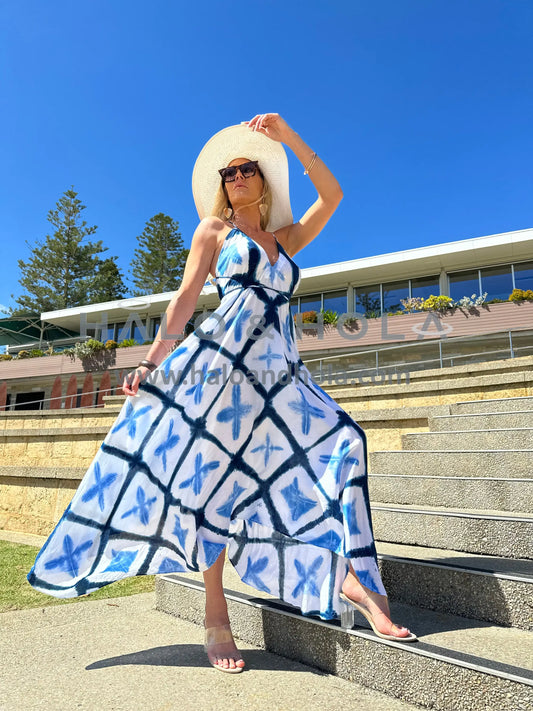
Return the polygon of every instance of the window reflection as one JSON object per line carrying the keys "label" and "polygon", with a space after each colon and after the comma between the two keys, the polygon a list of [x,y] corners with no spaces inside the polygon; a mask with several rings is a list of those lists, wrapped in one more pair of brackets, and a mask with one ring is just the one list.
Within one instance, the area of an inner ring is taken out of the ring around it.
{"label": "window reflection", "polygon": [[345,290],[341,290],[339,291],[324,293],[323,297],[324,305],[323,307],[325,311],[329,310],[334,311],[339,315],[347,312],[347,295]]}
{"label": "window reflection", "polygon": [[533,262],[527,262],[514,265],[515,288],[525,290],[523,291],[533,290]]}
{"label": "window reflection", "polygon": [[481,269],[481,293],[487,292],[486,302],[494,300],[507,300],[512,291],[512,275],[510,265]]}
{"label": "window reflection", "polygon": [[432,295],[437,296],[440,294],[439,278],[438,274],[433,276],[417,278],[411,280],[411,295],[414,299],[416,297],[426,299]]}
{"label": "window reflection", "polygon": [[450,292],[449,295],[454,300],[458,300],[465,296],[471,297],[473,294],[480,295],[479,275],[477,269],[475,270],[469,270],[449,275]]}
{"label": "window reflection", "polygon": [[358,287],[356,290],[356,296],[355,300],[356,312],[360,313],[364,313],[367,318],[375,318],[381,316],[381,298],[379,285],[372,285],[374,286]]}
{"label": "window reflection", "polygon": [[408,280],[404,280],[402,281],[394,282],[383,284],[383,312],[388,313],[399,311],[403,311],[400,299],[407,299],[409,296],[409,287]]}

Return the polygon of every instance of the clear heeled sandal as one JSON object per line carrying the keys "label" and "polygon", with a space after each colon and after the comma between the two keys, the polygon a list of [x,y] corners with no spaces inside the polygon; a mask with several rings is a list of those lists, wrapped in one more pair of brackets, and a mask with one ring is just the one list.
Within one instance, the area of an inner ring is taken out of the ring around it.
{"label": "clear heeled sandal", "polygon": [[[341,606],[341,627],[344,629],[351,629],[355,623],[355,618],[354,609],[360,612],[368,621],[376,635],[383,639],[404,642],[418,641],[418,637],[415,634],[410,632],[408,636],[398,636],[390,634],[384,634],[377,629],[369,610],[363,604],[352,600],[341,592],[339,596],[343,604]],[[407,629],[400,626],[398,629]]]}
{"label": "clear heeled sandal", "polygon": [[[211,645],[225,643],[234,641],[230,625],[231,624],[226,624],[205,628],[205,635],[204,648],[206,653]],[[211,661],[208,656],[208,658],[211,664],[214,668],[224,672],[233,673],[243,672],[244,666],[226,667]],[[238,659],[234,661],[237,663]],[[226,655],[229,657],[232,655]]]}

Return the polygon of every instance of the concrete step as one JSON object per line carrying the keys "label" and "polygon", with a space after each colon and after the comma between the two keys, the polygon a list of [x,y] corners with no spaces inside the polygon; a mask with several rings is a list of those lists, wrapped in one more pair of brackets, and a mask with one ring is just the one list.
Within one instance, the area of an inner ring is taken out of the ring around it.
{"label": "concrete step", "polygon": [[379,502],[371,505],[374,535],[377,540],[403,544],[416,545],[497,556],[507,558],[533,558],[533,515],[525,513],[511,514],[489,509],[452,509],[441,507],[398,505],[386,504]]}
{"label": "concrete step", "polygon": [[118,404],[103,408],[80,408],[64,410],[21,411],[8,411],[0,412],[0,432],[19,429],[29,430],[50,429],[68,427],[74,427],[81,428],[99,426],[110,426],[122,408]]}
{"label": "concrete step", "polygon": [[456,508],[466,507],[475,510],[480,503],[490,501],[493,508],[503,512],[518,512],[533,513],[533,479],[518,479],[467,477],[449,477],[439,476],[370,474],[369,479],[370,500],[384,503],[405,504],[419,506],[432,506]]}
{"label": "concrete step", "polygon": [[512,559],[412,545],[397,544],[377,541],[378,564],[389,599],[425,608],[527,630],[533,630],[533,607],[531,603],[533,588],[533,564],[531,560],[521,559]]}
{"label": "concrete step", "polygon": [[95,427],[60,427],[48,429],[8,429],[0,432],[0,454],[3,465],[15,465],[22,462],[24,466],[33,466],[44,467],[53,462],[59,467],[72,465],[77,466],[90,465],[110,428],[100,425]]}
{"label": "concrete step", "polygon": [[508,412],[446,415],[435,415],[428,418],[429,429],[434,432],[443,431],[494,430],[527,427],[533,427],[533,410],[522,410],[524,411]]}
{"label": "concrete step", "polygon": [[[342,630],[338,620],[326,621],[313,617],[303,617],[298,609],[242,583],[229,563],[224,569],[224,588],[234,635],[239,639],[276,653],[314,666],[328,673],[365,685],[404,701],[440,711],[495,709],[499,711],[515,711],[528,708],[533,698],[533,633],[512,628],[506,628],[449,614],[436,612],[391,601],[392,620],[409,627],[420,639],[412,644],[383,640],[373,633],[365,619],[357,613],[357,622],[351,630]],[[156,580],[156,609],[202,625],[205,605],[205,590],[200,574],[158,576]]]}
{"label": "concrete step", "polygon": [[498,478],[504,475],[512,475],[513,478],[528,479],[532,477],[533,469],[533,449],[517,450],[497,450],[488,451],[475,451],[471,450],[459,451],[429,450],[419,451],[385,451],[373,452],[369,454],[370,472],[381,474],[402,474],[432,476],[446,476],[494,478]]}
{"label": "concrete step", "polygon": [[533,448],[533,428],[522,427],[502,430],[486,430],[450,431],[410,433],[402,435],[403,450],[423,450],[427,451],[442,450],[450,451],[475,450],[484,451],[497,449],[502,450],[521,450]]}
{"label": "concrete step", "polygon": [[533,396],[525,396],[521,397],[515,397],[467,401],[451,404],[451,414],[464,414],[510,412],[529,410],[533,410]]}

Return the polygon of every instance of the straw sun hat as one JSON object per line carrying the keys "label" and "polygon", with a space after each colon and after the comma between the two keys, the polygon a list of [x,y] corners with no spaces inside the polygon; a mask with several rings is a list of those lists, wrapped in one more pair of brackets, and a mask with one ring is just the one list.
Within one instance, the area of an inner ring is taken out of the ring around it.
{"label": "straw sun hat", "polygon": [[235,158],[245,158],[258,161],[260,168],[270,187],[272,195],[272,204],[267,231],[274,231],[293,222],[289,192],[288,160],[282,143],[271,139],[259,132],[252,130],[246,125],[234,125],[217,132],[203,147],[194,166],[192,178],[192,188],[195,203],[200,219],[212,214],[212,209],[221,178],[218,170],[226,166]]}

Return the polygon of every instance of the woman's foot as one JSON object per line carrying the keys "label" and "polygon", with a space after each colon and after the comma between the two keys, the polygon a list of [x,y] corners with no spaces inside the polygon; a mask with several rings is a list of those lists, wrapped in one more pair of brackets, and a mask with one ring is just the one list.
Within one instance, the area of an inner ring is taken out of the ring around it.
{"label": "woman's foot", "polygon": [[390,610],[387,596],[373,592],[361,583],[353,572],[350,565],[350,569],[340,591],[350,599],[358,603],[367,609],[372,619],[376,629],[383,634],[390,635],[400,638],[409,637],[411,634],[407,628],[395,625],[390,619]]}
{"label": "woman's foot", "polygon": [[210,663],[215,666],[224,670],[241,670],[246,665],[241,655],[236,646],[232,636],[228,617],[214,617],[206,615],[204,622],[204,627],[209,630],[206,640],[206,649]]}

